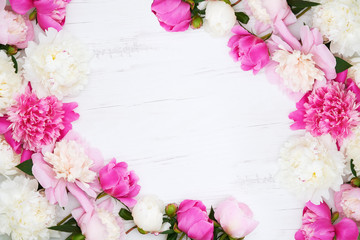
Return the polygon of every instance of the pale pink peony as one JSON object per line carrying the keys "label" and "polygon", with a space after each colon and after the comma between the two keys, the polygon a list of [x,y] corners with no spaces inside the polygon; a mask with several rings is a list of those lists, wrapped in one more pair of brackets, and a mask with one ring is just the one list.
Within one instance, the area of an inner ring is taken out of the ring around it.
{"label": "pale pink peony", "polygon": [[103,158],[101,153],[96,149],[89,147],[78,135],[71,131],[59,142],[56,143],[55,146],[43,149],[42,153],[36,153],[32,155],[33,165],[32,171],[35,177],[45,189],[45,193],[50,203],[54,204],[58,203],[62,207],[66,206],[68,202],[68,191],[75,197],[86,211],[93,208],[89,197],[95,198],[101,189],[97,174],[99,170],[103,167]]}
{"label": "pale pink peony", "polygon": [[258,222],[253,219],[253,214],[250,208],[246,204],[237,202],[234,198],[229,198],[219,204],[215,211],[215,218],[227,234],[231,237],[237,239],[243,238],[252,232],[257,226]]}
{"label": "pale pink peony", "polygon": [[360,188],[356,187],[355,188],[353,187],[349,184],[343,184],[340,189],[340,191],[335,193],[334,196],[335,205],[337,210],[340,214],[340,216],[343,216],[351,219],[357,222],[360,222]]}
{"label": "pale pink peony", "polygon": [[287,25],[291,25],[297,21],[296,17],[291,10],[286,0],[244,0],[245,6],[246,6],[246,10],[248,14],[254,16],[256,20],[255,25],[255,31],[258,35],[265,31],[272,27],[273,27],[274,23],[280,21]]}
{"label": "pale pink peony", "polygon": [[178,32],[188,30],[191,20],[190,4],[185,2],[181,0],[154,0],[151,6],[151,10],[157,17],[160,24],[166,31],[171,32]]}
{"label": "pale pink peony", "polygon": [[293,98],[299,99],[307,92],[313,89],[315,82],[327,79],[334,79],[336,76],[335,66],[336,62],[335,58],[328,48],[323,43],[323,39],[318,29],[311,29],[307,26],[303,26],[301,29],[301,41],[297,40],[290,32],[283,22],[277,22],[275,26],[280,36],[273,34],[268,43],[272,61],[267,65],[266,72],[269,81],[276,84]]}
{"label": "pale pink peony", "polygon": [[37,14],[37,20],[40,26],[43,30],[47,30],[49,28],[53,28],[60,31],[65,23],[66,15],[66,9],[67,5],[72,1],[70,0],[10,0],[10,3],[14,11],[20,14],[24,14],[28,12],[32,8],[36,8]]}
{"label": "pale pink peony", "polygon": [[230,38],[228,45],[231,49],[230,54],[235,61],[241,61],[241,68],[245,71],[253,70],[253,73],[256,74],[264,67],[269,63],[269,52],[266,43],[260,38],[250,33],[245,29],[241,26],[236,26],[231,30],[235,35]]}
{"label": "pale pink peony", "polygon": [[213,240],[213,234],[214,226],[212,220],[210,220],[207,214],[205,205],[201,201],[189,200],[183,200],[179,206],[177,213],[178,227],[182,232],[186,233],[188,237],[197,240]]}
{"label": "pale pink peony", "polygon": [[27,16],[19,15],[9,9],[6,5],[6,0],[0,0],[0,44],[7,45],[13,45],[19,48],[27,48],[28,42],[33,40],[34,36],[34,31],[33,26],[29,20]]}
{"label": "pale pink peony", "polygon": [[74,102],[70,103],[63,103],[53,96],[51,96],[44,98],[39,98],[28,88],[24,94],[22,94],[16,98],[16,103],[8,109],[8,119],[12,124],[8,127],[12,129],[12,136],[14,140],[20,143],[23,143],[23,148],[32,151],[40,151],[45,145],[53,144],[57,141],[63,138],[72,127],[71,123],[79,118],[79,115],[73,111],[78,105]]}
{"label": "pale pink peony", "polygon": [[343,82],[343,78],[339,77],[344,75],[342,74],[334,81],[329,81],[326,85],[313,90],[314,91],[308,93],[296,104],[297,110],[291,113],[288,117],[296,122],[290,126],[292,130],[305,129],[314,136],[318,136],[329,133],[338,143],[340,146],[345,138],[351,134],[353,128],[359,125],[360,121],[359,105],[360,90],[351,79],[347,79],[347,81]]}
{"label": "pale pink peony", "polygon": [[82,233],[86,238],[86,240],[97,240],[101,239],[106,240],[119,240],[124,239],[125,234],[124,229],[124,225],[121,219],[113,214],[114,207],[112,202],[110,198],[98,204],[93,203],[91,209],[86,210],[82,207],[77,208],[72,211],[72,215],[78,224],[81,229]]}
{"label": "pale pink peony", "polygon": [[338,224],[332,225],[331,217],[331,213],[330,209],[327,204],[323,202],[318,205],[316,205],[309,201],[306,204],[303,211],[302,224],[301,228],[296,232],[295,236],[295,240],[333,240],[336,235],[336,240],[357,240],[359,232],[358,232],[356,224],[351,220],[346,218],[342,219]]}
{"label": "pale pink peony", "polygon": [[104,192],[112,196],[113,197],[119,199],[123,203],[129,207],[133,207],[136,203],[135,197],[137,196],[140,190],[140,186],[137,183],[139,179],[135,172],[127,170],[128,165],[124,162],[117,163],[115,158],[110,161],[110,163],[103,167],[99,172],[99,178],[101,186]]}

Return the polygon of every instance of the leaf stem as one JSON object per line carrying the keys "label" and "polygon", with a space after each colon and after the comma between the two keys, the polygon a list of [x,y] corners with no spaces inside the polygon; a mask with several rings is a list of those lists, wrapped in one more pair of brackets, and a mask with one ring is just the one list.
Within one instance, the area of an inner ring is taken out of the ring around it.
{"label": "leaf stem", "polygon": [[240,3],[242,0],[239,0],[234,3],[230,5],[233,7]]}
{"label": "leaf stem", "polygon": [[134,226],[131,228],[127,231],[126,230],[126,234],[128,234],[132,231],[138,227],[136,226]]}
{"label": "leaf stem", "polygon": [[307,8],[297,15],[296,18],[299,19],[301,17],[307,12],[311,9],[311,7],[307,7]]}
{"label": "leaf stem", "polygon": [[181,240],[185,237],[185,233],[182,233],[182,234],[179,239],[180,240]]}
{"label": "leaf stem", "polygon": [[71,212],[70,214],[63,218],[57,225],[58,226],[60,226],[62,224],[72,216]]}

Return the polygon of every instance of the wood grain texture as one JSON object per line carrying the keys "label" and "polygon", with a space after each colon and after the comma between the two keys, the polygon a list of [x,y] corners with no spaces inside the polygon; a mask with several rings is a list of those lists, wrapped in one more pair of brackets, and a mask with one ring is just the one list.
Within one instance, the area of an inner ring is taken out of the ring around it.
{"label": "wood grain texture", "polygon": [[[156,194],[166,202],[178,202],[186,198],[202,200],[209,207],[230,196],[246,203],[253,209],[256,218],[261,224],[246,240],[291,240],[300,223],[303,203],[297,201],[275,183],[279,148],[290,135],[288,115],[296,106],[274,86],[268,83],[263,72],[254,77],[251,72],[242,72],[238,63],[234,63],[228,54],[227,38],[212,38],[202,30],[179,33],[167,33],[160,26],[150,10],[151,0],[73,0],[69,6],[66,29],[90,46],[94,54],[89,85],[78,97],[67,100],[78,100],[81,117],[73,129],[79,132],[94,146],[100,149],[108,161],[113,157],[126,162],[141,178],[142,194]],[[141,239],[166,239],[162,237],[143,236],[133,233],[125,238],[130,240]]]}

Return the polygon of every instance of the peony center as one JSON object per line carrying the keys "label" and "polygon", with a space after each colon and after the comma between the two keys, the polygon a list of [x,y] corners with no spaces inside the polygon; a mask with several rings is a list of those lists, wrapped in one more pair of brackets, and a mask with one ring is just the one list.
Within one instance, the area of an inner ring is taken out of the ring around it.
{"label": "peony center", "polygon": [[56,179],[64,179],[69,182],[79,181],[83,183],[90,183],[94,181],[96,173],[90,169],[93,165],[93,160],[85,153],[85,149],[75,141],[70,140],[70,141],[64,140],[57,143],[53,153],[49,152],[45,153],[44,160],[53,166],[53,169],[56,174]]}
{"label": "peony center", "polygon": [[315,80],[325,80],[324,72],[317,68],[315,62],[312,57],[312,54],[305,54],[298,50],[294,50],[293,52],[289,52],[283,49],[280,49],[275,52],[272,58],[274,61],[279,63],[275,70],[280,76],[284,80],[284,84],[290,89],[295,92],[305,93],[311,90],[314,84]]}
{"label": "peony center", "polygon": [[107,234],[106,239],[104,235],[104,239],[107,240],[119,239],[121,238],[121,234],[122,232],[120,227],[117,221],[113,215],[109,212],[103,209],[99,208],[96,211],[101,222],[105,227],[107,231],[108,235]]}

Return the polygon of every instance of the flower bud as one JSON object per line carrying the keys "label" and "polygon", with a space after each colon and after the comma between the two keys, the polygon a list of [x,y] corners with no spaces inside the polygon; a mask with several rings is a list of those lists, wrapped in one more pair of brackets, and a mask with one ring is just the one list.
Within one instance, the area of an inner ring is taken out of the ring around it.
{"label": "flower bud", "polygon": [[7,54],[11,56],[16,54],[18,52],[18,48],[15,46],[8,46],[7,49]]}
{"label": "flower bud", "polygon": [[332,214],[331,221],[333,224],[339,217],[339,212],[335,212]]}
{"label": "flower bud", "polygon": [[192,18],[190,27],[194,29],[200,29],[198,28],[202,27],[203,23],[203,19],[198,15],[196,15]]}
{"label": "flower bud", "polygon": [[166,214],[170,217],[171,217],[171,218],[175,216],[178,208],[178,205],[174,203],[170,204],[168,204],[165,209]]}
{"label": "flower bud", "polygon": [[35,8],[34,11],[31,12],[29,16],[29,20],[32,21],[36,19],[37,17],[37,12]]}
{"label": "flower bud", "polygon": [[180,233],[183,231],[179,230],[179,229],[177,224],[175,224],[173,228],[173,229],[176,233]]}
{"label": "flower bud", "polygon": [[149,232],[145,231],[142,229],[138,227],[137,229],[139,233],[144,234],[144,235],[148,233]]}
{"label": "flower bud", "polygon": [[354,187],[360,187],[360,179],[357,177],[355,177],[351,179],[351,185]]}

